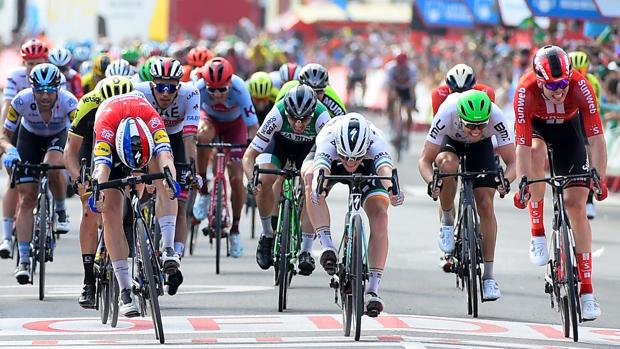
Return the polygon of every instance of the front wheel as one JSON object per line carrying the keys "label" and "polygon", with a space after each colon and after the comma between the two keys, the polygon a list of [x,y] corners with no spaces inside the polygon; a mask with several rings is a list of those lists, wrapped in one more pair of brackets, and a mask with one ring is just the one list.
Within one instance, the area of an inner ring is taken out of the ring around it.
{"label": "front wheel", "polygon": [[[45,273],[46,251],[46,244],[48,233],[48,229],[51,229],[51,225],[48,226],[48,220],[53,219],[47,216],[49,214],[47,197],[44,195],[40,195],[39,202],[39,209],[37,213],[39,217],[39,229],[38,250],[39,274],[39,299],[43,301],[45,294]],[[51,236],[51,231],[49,235]]]}
{"label": "front wheel", "polygon": [[476,240],[476,228],[474,220],[474,212],[472,207],[468,207],[466,211],[466,217],[465,217],[467,224],[465,232],[467,235],[467,249],[468,275],[467,280],[468,302],[468,307],[471,311],[471,315],[475,318],[478,317],[478,275],[477,270],[478,264]]}
{"label": "front wheel", "polygon": [[281,312],[286,309],[287,295],[287,290],[289,282],[288,277],[290,267],[287,255],[289,247],[289,235],[290,213],[290,204],[289,200],[284,200],[283,217],[278,234],[279,243],[278,248],[278,278],[279,294],[278,311]]}
{"label": "front wheel", "polygon": [[220,274],[221,248],[221,241],[223,233],[223,227],[224,223],[222,220],[222,214],[223,200],[226,198],[223,198],[223,184],[221,179],[216,182],[216,198],[214,214],[213,218],[215,222],[213,229],[215,229],[216,249],[216,274]]}
{"label": "front wheel", "polygon": [[352,255],[352,298],[355,328],[355,340],[359,341],[361,334],[361,324],[362,316],[365,312],[364,307],[364,287],[365,283],[364,266],[364,257],[362,229],[363,229],[361,218],[360,216],[354,216],[352,224]]}
{"label": "front wheel", "polygon": [[[573,263],[573,247],[570,238],[570,233],[567,225],[563,223],[560,230],[562,245],[562,249],[561,258],[563,266],[562,269],[566,277],[566,282],[564,286],[566,290],[567,299],[570,318],[570,323],[572,326],[573,338],[574,342],[578,342],[578,315],[579,299],[577,295],[577,277],[575,276],[576,268]],[[567,317],[565,324],[565,329],[569,321]]]}

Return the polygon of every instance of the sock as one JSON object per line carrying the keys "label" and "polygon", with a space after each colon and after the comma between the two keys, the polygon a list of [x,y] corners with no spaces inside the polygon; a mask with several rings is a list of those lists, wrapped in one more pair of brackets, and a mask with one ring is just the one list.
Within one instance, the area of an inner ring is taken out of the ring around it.
{"label": "sock", "polygon": [[591,277],[592,271],[592,261],[590,252],[583,253],[577,253],[578,266],[579,276],[581,281],[579,295],[593,293],[592,281]]}
{"label": "sock", "polygon": [[366,293],[372,293],[370,292],[377,294],[383,271],[382,269],[374,268],[369,268],[369,279],[366,291]]}
{"label": "sock", "polygon": [[485,280],[489,279],[493,279],[493,266],[494,262],[492,261],[484,261],[484,267],[482,279]]}
{"label": "sock", "polygon": [[119,283],[119,287],[121,290],[126,289],[131,289],[131,281],[129,276],[129,272],[127,259],[122,259],[120,260],[112,261],[113,269],[114,267],[114,272]]}
{"label": "sock", "polygon": [[175,234],[176,220],[176,215],[167,215],[158,218],[158,223],[159,223],[162,236],[163,247],[165,248],[169,247],[173,247]]}
{"label": "sock", "polygon": [[278,218],[278,216],[271,216],[271,226],[273,231],[277,230]]}
{"label": "sock", "polygon": [[543,203],[545,202],[542,200],[537,202],[530,201],[529,205],[529,209],[531,221],[531,232],[532,236],[541,236],[541,237],[545,236],[545,231],[543,217],[544,207]]}
{"label": "sock", "polygon": [[232,225],[230,230],[231,234],[238,233],[239,233],[239,224],[240,218],[238,217],[233,217],[233,220]]}
{"label": "sock", "polygon": [[82,254],[82,259],[84,270],[84,281],[83,279],[84,284],[94,284],[95,282],[94,274],[93,270],[94,260],[95,255],[93,254]]}
{"label": "sock", "polygon": [[176,253],[180,256],[182,256],[184,249],[184,243],[180,242],[174,242],[174,249]]}
{"label": "sock", "polygon": [[5,240],[10,240],[12,237],[13,233],[13,229],[14,219],[12,218],[3,218],[2,225],[3,231],[3,235]]}
{"label": "sock", "polygon": [[60,211],[64,211],[66,210],[65,199],[59,200],[55,200],[54,198],[55,209],[57,212]]}
{"label": "sock", "polygon": [[29,263],[30,251],[30,242],[18,242],[18,246],[20,261],[20,263]]}
{"label": "sock", "polygon": [[317,228],[316,232],[319,238],[321,246],[325,248],[330,248],[335,249],[331,236],[330,227],[326,226],[322,226],[322,227]]}
{"label": "sock", "polygon": [[315,237],[315,233],[311,233],[303,232],[302,235],[301,251],[303,252],[307,252],[311,253],[313,248],[313,242]]}
{"label": "sock", "polygon": [[274,229],[272,228],[271,221],[271,217],[269,216],[267,217],[260,217],[262,227],[263,227],[261,236],[264,236],[272,238],[274,234]]}
{"label": "sock", "polygon": [[199,174],[203,179],[203,185],[200,189],[200,194],[205,195],[207,195],[209,192],[208,187],[208,183],[206,173],[201,173]]}
{"label": "sock", "polygon": [[453,226],[454,224],[455,208],[454,210],[454,207],[448,211],[444,211],[444,210],[440,208],[441,212],[440,213],[440,220],[442,225],[447,226]]}

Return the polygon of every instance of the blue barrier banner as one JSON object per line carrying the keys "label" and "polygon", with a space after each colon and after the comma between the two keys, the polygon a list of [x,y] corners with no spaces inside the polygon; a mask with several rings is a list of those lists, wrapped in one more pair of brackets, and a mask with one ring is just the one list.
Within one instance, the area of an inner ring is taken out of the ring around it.
{"label": "blue barrier banner", "polygon": [[437,27],[460,27],[469,28],[474,26],[474,18],[465,2],[457,0],[445,0],[441,1],[433,0],[415,0],[416,10],[420,12],[423,21],[426,26]]}
{"label": "blue barrier banner", "polygon": [[588,20],[600,20],[605,18],[599,13],[593,0],[526,0],[527,4],[535,16],[562,18],[570,18]]}
{"label": "blue barrier banner", "polygon": [[496,25],[500,24],[500,18],[497,4],[496,0],[466,0],[466,4],[467,4],[473,16],[476,23],[486,25]]}

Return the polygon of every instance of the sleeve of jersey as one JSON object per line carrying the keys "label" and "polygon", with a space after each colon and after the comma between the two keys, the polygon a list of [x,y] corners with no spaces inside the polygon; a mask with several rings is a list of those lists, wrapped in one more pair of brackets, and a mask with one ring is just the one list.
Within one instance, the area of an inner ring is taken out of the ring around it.
{"label": "sleeve of jersey", "polygon": [[331,120],[331,116],[327,110],[323,110],[318,116],[315,123],[315,129],[317,133],[318,134],[325,125]]}
{"label": "sleeve of jersey", "polygon": [[498,147],[514,143],[514,134],[512,130],[509,126],[501,110],[497,105],[493,104],[491,119],[493,122],[493,133],[496,137]]}
{"label": "sleeve of jersey", "polygon": [[594,89],[590,83],[585,78],[578,81],[579,88],[576,93],[579,107],[583,120],[586,136],[589,137],[595,136],[603,133],[603,129]]}
{"label": "sleeve of jersey", "polygon": [[18,126],[20,121],[20,116],[19,114],[13,105],[14,104],[10,104],[7,116],[4,122],[4,128],[12,132],[16,132]]}
{"label": "sleeve of jersey", "polygon": [[329,170],[333,161],[334,161],[336,154],[335,149],[335,145],[332,144],[333,132],[326,132],[325,128],[322,133],[319,133],[316,139],[316,148],[314,160],[313,164],[315,169],[325,169]]}
{"label": "sleeve of jersey", "polygon": [[430,129],[427,135],[426,140],[431,143],[437,145],[441,145],[445,134],[445,130],[448,125],[446,121],[450,119],[450,112],[446,108],[442,108],[438,113],[433,119]]}
{"label": "sleeve of jersey", "polygon": [[258,120],[250,94],[247,88],[244,84],[242,89],[241,87],[240,104],[243,119],[247,127],[253,126],[258,124]]}
{"label": "sleeve of jersey", "polygon": [[342,100],[331,86],[328,85],[326,89],[325,88],[325,93],[326,97],[332,100],[333,104],[329,106],[325,106],[332,112],[334,116],[338,116],[343,115],[347,113],[346,107]]}
{"label": "sleeve of jersey", "polygon": [[530,96],[527,92],[526,88],[523,84],[519,84],[515,92],[513,106],[515,114],[515,129],[516,145],[522,145],[531,147],[532,143],[532,134],[531,117],[529,109],[526,105],[533,103]]}
{"label": "sleeve of jersey", "polygon": [[377,170],[384,166],[389,166],[393,168],[393,160],[390,154],[389,150],[389,146],[385,139],[376,133],[375,133],[373,137],[374,139],[369,151],[372,157],[374,162],[375,170]]}
{"label": "sleeve of jersey", "polygon": [[281,115],[277,106],[274,106],[271,110],[266,116],[264,121],[250,145],[250,147],[260,153],[264,152],[264,151],[276,132],[280,130],[282,126],[283,120]]}
{"label": "sleeve of jersey", "polygon": [[194,136],[197,132],[200,115],[200,95],[197,89],[193,89],[189,96],[189,100],[186,105],[187,108],[185,118],[183,122],[183,136]]}
{"label": "sleeve of jersey", "polygon": [[104,119],[112,117],[111,112],[103,112],[98,116],[100,121],[95,123],[95,144],[93,150],[93,161],[95,165],[102,164],[112,168],[113,164],[113,157],[112,153],[115,134],[115,128],[111,127]]}

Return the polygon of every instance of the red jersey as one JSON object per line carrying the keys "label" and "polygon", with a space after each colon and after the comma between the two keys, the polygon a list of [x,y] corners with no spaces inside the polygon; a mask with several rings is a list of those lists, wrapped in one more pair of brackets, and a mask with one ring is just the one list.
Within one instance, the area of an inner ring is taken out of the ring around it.
{"label": "red jersey", "polygon": [[561,124],[575,116],[577,110],[581,112],[582,121],[587,137],[598,135],[603,133],[596,97],[592,86],[584,76],[573,69],[570,79],[568,94],[562,104],[554,104],[543,96],[541,88],[537,86],[535,73],[531,71],[525,74],[520,80],[515,93],[514,99],[516,144],[521,145],[532,146],[532,119],[544,120],[548,124]]}
{"label": "red jersey", "polygon": [[79,73],[73,69],[70,69],[69,72],[66,77],[67,81],[67,89],[78,99],[80,99],[83,95],[82,81]]}
{"label": "red jersey", "polygon": [[[437,113],[438,109],[445,100],[452,92],[447,85],[442,85],[432,90],[432,99],[433,117]],[[494,89],[487,85],[478,83],[472,89],[478,90],[484,92],[488,95],[492,102],[496,101],[495,100],[495,96]]]}
{"label": "red jersey", "polygon": [[171,151],[169,139],[165,129],[164,121],[154,108],[139,94],[135,92],[109,98],[99,107],[95,117],[95,123],[94,127],[95,135],[95,145],[93,151],[95,164],[105,164],[112,167],[113,163],[113,151],[115,147],[116,132],[118,127],[122,120],[130,117],[142,119],[148,127],[153,139],[154,146],[153,153],[156,155],[163,151]]}

